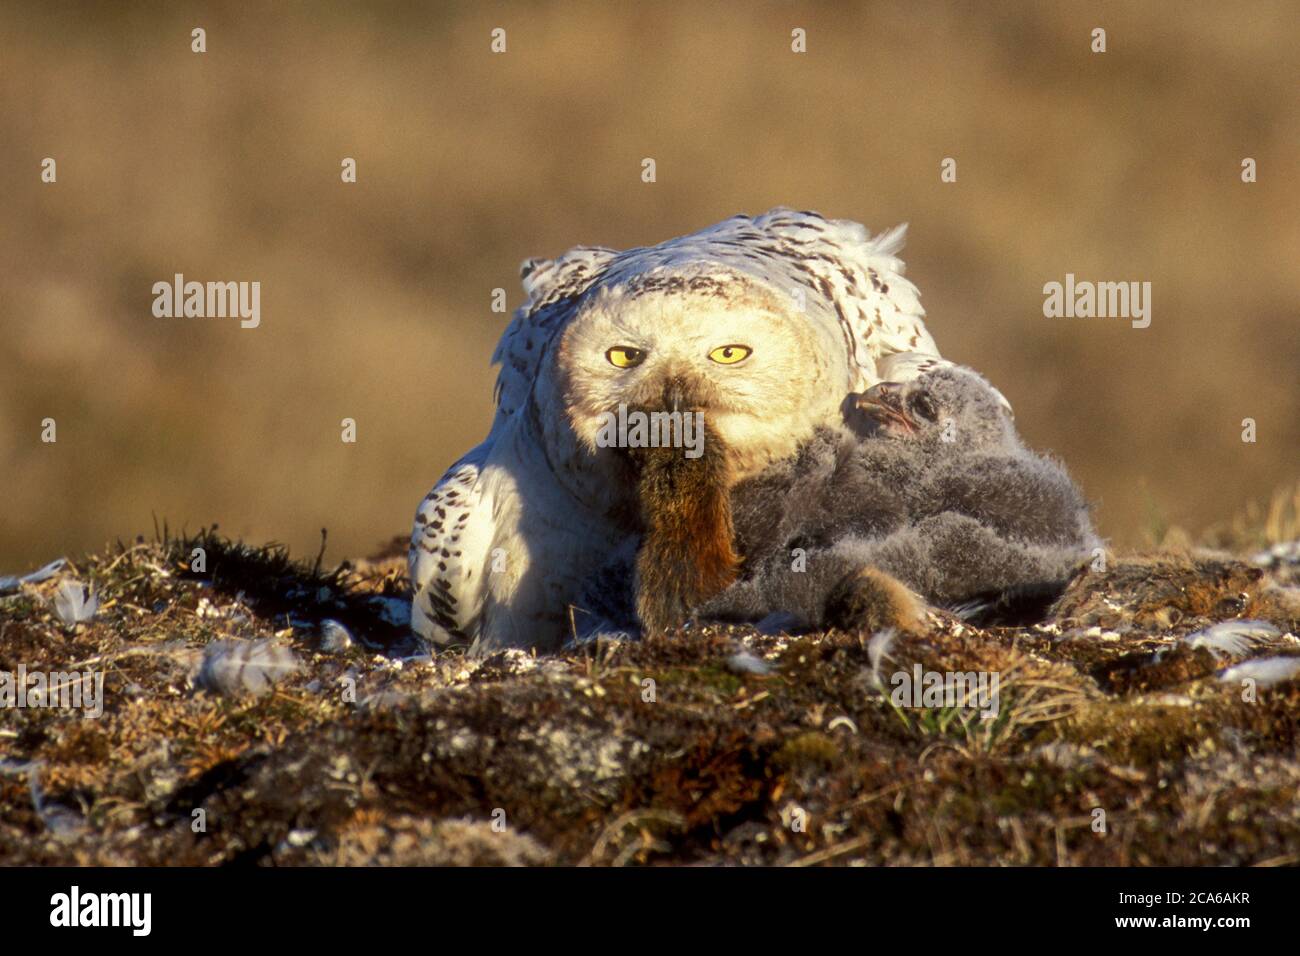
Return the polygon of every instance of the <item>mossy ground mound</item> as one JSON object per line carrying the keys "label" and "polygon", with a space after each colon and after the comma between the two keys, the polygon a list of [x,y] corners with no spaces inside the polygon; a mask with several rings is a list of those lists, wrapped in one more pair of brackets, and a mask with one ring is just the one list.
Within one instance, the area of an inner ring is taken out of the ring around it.
{"label": "mossy ground mound", "polygon": [[[643,643],[600,644],[552,658],[507,651],[478,661],[455,651],[417,659],[398,619],[405,586],[399,560],[328,570],[207,534],[140,544],[75,563],[64,574],[94,584],[101,605],[93,619],[70,630],[54,612],[55,578],[0,599],[0,672],[101,670],[105,677],[102,717],[46,708],[0,709],[0,861],[9,864],[665,864],[669,863],[1170,865],[1273,864],[1300,862],[1300,680],[1250,688],[1220,675],[1248,655],[1300,655],[1295,595],[1243,561],[1168,553],[1119,561],[1078,578],[1044,625],[982,630],[935,613],[925,634],[884,643],[857,634],[764,635],[742,627],[695,628]],[[192,685],[205,646],[222,638],[279,640],[295,650],[303,666],[262,696],[219,696]],[[998,673],[999,713],[986,721],[970,707],[908,708],[890,701],[892,674],[925,671]],[[1206,625],[1232,618],[1268,619],[1280,632],[1268,648],[1230,656],[1179,640]],[[321,621],[342,622],[357,640],[349,649],[322,651]],[[193,547],[206,551],[206,572],[190,571]]]}

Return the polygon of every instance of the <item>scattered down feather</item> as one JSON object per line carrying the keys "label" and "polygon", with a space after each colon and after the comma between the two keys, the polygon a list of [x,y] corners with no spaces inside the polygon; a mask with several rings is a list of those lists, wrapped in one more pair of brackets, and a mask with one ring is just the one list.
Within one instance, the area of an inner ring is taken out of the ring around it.
{"label": "scattered down feather", "polygon": [[270,638],[258,641],[224,640],[214,642],[206,647],[195,683],[199,688],[224,696],[238,696],[244,694],[259,696],[270,691],[277,682],[297,671],[300,665],[297,656],[291,649],[275,644]]}
{"label": "scattered down feather", "polygon": [[66,558],[59,558],[34,572],[24,575],[10,575],[0,576],[0,595],[7,594],[18,590],[23,583],[31,584],[39,583],[52,577],[58,573],[66,566],[67,562]]}
{"label": "scattered down feather", "polygon": [[320,626],[320,650],[327,653],[342,653],[352,648],[355,642],[349,630],[338,621],[331,619],[325,619]]}
{"label": "scattered down feather", "polygon": [[1220,681],[1234,683],[1252,679],[1257,686],[1268,687],[1288,681],[1300,674],[1300,657],[1291,656],[1287,657],[1277,656],[1250,660],[1226,669],[1218,675]]}
{"label": "scattered down feather", "polygon": [[770,664],[757,656],[747,649],[742,648],[727,658],[726,665],[729,671],[740,674],[750,674],[765,675],[771,673],[773,669]]}
{"label": "scattered down feather", "polygon": [[884,687],[880,677],[880,668],[883,662],[889,655],[889,651],[898,634],[894,628],[887,628],[874,634],[868,643],[867,651],[870,663],[873,683],[878,687]]}
{"label": "scattered down feather", "polygon": [[1259,647],[1270,644],[1281,634],[1278,628],[1268,622],[1260,620],[1228,620],[1188,635],[1181,639],[1191,648],[1205,648],[1217,658],[1228,656],[1241,656]]}
{"label": "scattered down feather", "polygon": [[98,600],[88,585],[72,580],[64,580],[59,585],[54,600],[56,614],[66,627],[72,628],[93,618],[98,608]]}

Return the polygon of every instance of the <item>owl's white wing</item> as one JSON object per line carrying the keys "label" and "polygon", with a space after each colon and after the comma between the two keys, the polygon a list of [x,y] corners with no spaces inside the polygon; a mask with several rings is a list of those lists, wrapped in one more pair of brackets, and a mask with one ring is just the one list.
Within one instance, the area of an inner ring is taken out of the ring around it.
{"label": "owl's white wing", "polygon": [[932,354],[909,352],[898,352],[883,356],[877,364],[880,381],[899,382],[910,381],[936,368],[953,367],[955,363]]}
{"label": "owl's white wing", "polygon": [[494,514],[489,502],[485,502],[481,471],[491,450],[489,438],[453,465],[424,499],[417,510],[408,555],[410,577],[415,594],[412,609],[412,630],[431,644],[442,645],[472,641],[477,634],[494,532]]}
{"label": "owl's white wing", "polygon": [[496,387],[497,412],[486,440],[450,467],[417,509],[408,556],[410,576],[415,593],[412,610],[412,629],[432,645],[473,642],[480,634],[492,563],[491,551],[499,534],[495,483],[488,477],[490,458],[508,423],[526,404],[541,360],[553,336],[564,326],[581,294],[599,277],[605,265],[618,253],[598,247],[578,247],[553,260],[529,259],[520,270],[527,301],[518,309],[497,346],[491,361],[500,366]]}

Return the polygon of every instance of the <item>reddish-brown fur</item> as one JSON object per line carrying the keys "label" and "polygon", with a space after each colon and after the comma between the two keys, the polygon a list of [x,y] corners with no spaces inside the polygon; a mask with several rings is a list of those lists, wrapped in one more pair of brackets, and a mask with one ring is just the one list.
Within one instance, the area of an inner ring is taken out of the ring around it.
{"label": "reddish-brown fur", "polygon": [[703,456],[688,459],[681,448],[640,449],[635,456],[641,464],[639,491],[645,528],[642,546],[637,559],[637,610],[643,626],[652,633],[683,624],[693,607],[722,591],[736,580],[741,560],[735,551],[730,503],[731,473],[724,444],[706,425]]}

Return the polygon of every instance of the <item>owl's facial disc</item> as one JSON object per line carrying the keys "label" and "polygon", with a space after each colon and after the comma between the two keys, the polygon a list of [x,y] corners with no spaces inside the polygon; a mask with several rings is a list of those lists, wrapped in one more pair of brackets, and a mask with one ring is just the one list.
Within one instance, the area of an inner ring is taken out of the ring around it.
{"label": "owl's facial disc", "polygon": [[[612,366],[622,369],[633,368],[641,364],[646,358],[646,351],[633,346],[616,345],[606,351],[605,356]],[[708,351],[708,358],[719,365],[730,366],[737,365],[743,362],[753,353],[753,349],[745,345],[735,343],[721,346]]]}
{"label": "owl's facial disc", "polygon": [[799,315],[790,315],[790,303],[765,289],[733,283],[726,294],[634,294],[613,290],[594,298],[566,327],[555,353],[554,376],[573,437],[592,454],[600,455],[602,425],[622,407],[700,412],[725,443],[738,475],[744,476],[789,453],[818,426],[838,421],[848,379],[842,344]]}

